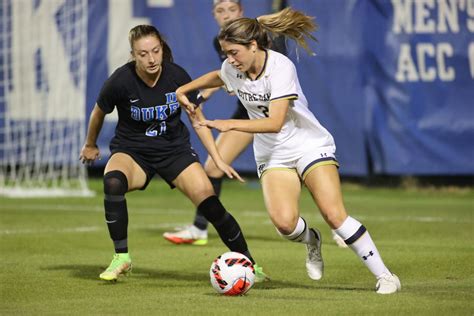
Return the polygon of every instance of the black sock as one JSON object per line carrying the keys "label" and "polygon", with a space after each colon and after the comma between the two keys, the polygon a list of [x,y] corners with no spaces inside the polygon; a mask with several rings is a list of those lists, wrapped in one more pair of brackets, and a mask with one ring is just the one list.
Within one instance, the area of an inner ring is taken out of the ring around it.
{"label": "black sock", "polygon": [[114,170],[106,173],[104,176],[104,204],[106,221],[111,239],[113,240],[115,251],[117,253],[128,253],[128,248],[127,232],[128,226],[128,213],[125,194],[128,190],[128,180],[124,173],[118,170]]}
{"label": "black sock", "polygon": [[231,251],[239,252],[245,255],[254,263],[255,262],[250,253],[244,236],[239,225],[233,216],[226,211],[224,207],[216,196],[211,196],[205,200],[198,206],[198,210],[213,224],[221,239]]}
{"label": "black sock", "polygon": [[207,230],[208,225],[208,221],[202,213],[197,209],[196,212],[194,220],[193,225],[199,229],[203,230]]}
{"label": "black sock", "polygon": [[[193,224],[196,227],[202,230],[207,230],[208,225],[208,221],[202,213],[197,208]],[[209,179],[213,187],[215,194],[219,197],[220,195],[223,178],[221,177],[217,178],[209,177]]]}
{"label": "black sock", "polygon": [[127,253],[128,251],[127,228],[128,230],[128,214],[126,201],[124,196],[114,196],[106,195],[106,198],[104,199],[105,215],[108,228],[110,236],[114,243],[115,253]]}

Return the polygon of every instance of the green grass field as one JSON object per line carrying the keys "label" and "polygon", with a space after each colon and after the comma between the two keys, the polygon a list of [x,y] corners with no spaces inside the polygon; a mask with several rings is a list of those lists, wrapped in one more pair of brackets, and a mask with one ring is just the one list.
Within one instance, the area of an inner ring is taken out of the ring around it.
{"label": "green grass field", "polygon": [[101,282],[97,276],[110,262],[114,251],[104,221],[100,180],[91,180],[90,185],[97,193],[96,198],[52,199],[14,199],[0,198],[0,251],[2,266],[0,273],[0,315],[42,315],[67,314],[96,315],[198,314],[205,315],[374,315],[474,315],[474,189],[434,190],[368,188],[346,183],[343,187],[347,209],[367,227],[386,263],[402,280],[402,292],[390,296],[375,295],[375,280],[351,250],[338,248],[331,239],[329,227],[323,222],[309,195],[304,192],[300,203],[302,215],[323,232],[323,254],[325,261],[325,277],[319,282],[312,281],[305,275],[305,245],[288,242],[279,237],[267,216],[258,183],[252,182],[243,185],[235,182],[226,182],[223,188],[222,201],[240,222],[254,257],[271,277],[272,281],[257,285],[243,297],[226,297],[216,294],[209,282],[209,268],[213,258],[227,250],[212,227],[208,246],[175,246],[162,239],[162,233],[191,221],[194,211],[190,202],[176,190],[171,190],[160,180],[154,180],[146,191],[128,194],[129,216],[129,247],[134,265],[133,275],[113,284]]}

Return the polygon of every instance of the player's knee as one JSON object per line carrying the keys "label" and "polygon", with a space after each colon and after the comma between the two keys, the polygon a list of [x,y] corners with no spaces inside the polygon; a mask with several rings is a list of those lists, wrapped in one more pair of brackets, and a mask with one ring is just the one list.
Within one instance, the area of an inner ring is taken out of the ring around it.
{"label": "player's knee", "polygon": [[345,212],[339,212],[336,210],[334,211],[329,211],[321,212],[323,217],[328,225],[333,229],[335,229],[341,226],[347,216]]}
{"label": "player's knee", "polygon": [[284,222],[274,226],[276,227],[276,228],[278,232],[282,235],[289,235],[295,230],[296,226],[297,225],[289,222]]}
{"label": "player's knee", "polygon": [[123,172],[116,170],[108,172],[104,175],[103,183],[104,187],[104,193],[106,196],[123,196],[128,190],[128,182],[127,178]]}
{"label": "player's knee", "polygon": [[201,202],[198,206],[198,212],[204,215],[207,220],[214,224],[218,223],[225,219],[226,215],[228,214],[226,210],[216,195],[212,195],[207,198]]}
{"label": "player's knee", "polygon": [[286,215],[280,216],[277,218],[272,218],[274,225],[278,232],[282,235],[289,235],[295,230],[299,216],[293,216],[284,212],[279,212],[279,214],[284,214]]}
{"label": "player's knee", "polygon": [[208,159],[205,164],[204,169],[207,175],[208,176],[214,178],[219,178],[224,176],[224,172],[222,171],[217,167],[212,159]]}
{"label": "player's knee", "polygon": [[211,182],[206,180],[207,181],[204,181],[198,186],[194,189],[192,193],[193,197],[192,200],[195,201],[203,201],[212,196],[216,195],[212,186]]}

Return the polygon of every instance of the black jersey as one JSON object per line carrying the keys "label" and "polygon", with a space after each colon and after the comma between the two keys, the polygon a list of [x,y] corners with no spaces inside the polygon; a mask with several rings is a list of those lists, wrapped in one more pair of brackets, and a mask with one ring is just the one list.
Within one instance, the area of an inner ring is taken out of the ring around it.
{"label": "black jersey", "polygon": [[[173,63],[163,61],[160,78],[154,87],[147,86],[137,74],[135,68],[135,62],[130,62],[117,69],[104,84],[97,101],[98,106],[106,113],[111,113],[116,106],[118,113],[118,121],[115,131],[115,135],[110,144],[111,150],[118,147],[141,153],[161,156],[168,155],[179,147],[190,143],[189,131],[180,118],[182,111],[176,97],[175,91],[178,87],[191,81],[190,77],[184,69]],[[191,102],[196,102],[196,93],[189,96]]]}

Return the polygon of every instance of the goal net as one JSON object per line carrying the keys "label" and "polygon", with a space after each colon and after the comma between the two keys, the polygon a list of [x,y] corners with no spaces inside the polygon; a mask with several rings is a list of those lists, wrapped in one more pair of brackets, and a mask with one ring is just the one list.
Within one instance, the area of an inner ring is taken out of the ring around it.
{"label": "goal net", "polygon": [[86,196],[93,195],[87,186],[87,176],[86,169],[78,159],[85,134],[85,122],[87,30],[87,0],[53,0],[43,1],[21,0],[0,0],[0,195],[15,197]]}

